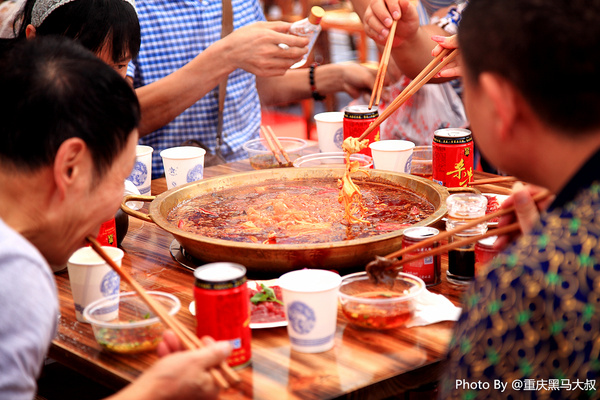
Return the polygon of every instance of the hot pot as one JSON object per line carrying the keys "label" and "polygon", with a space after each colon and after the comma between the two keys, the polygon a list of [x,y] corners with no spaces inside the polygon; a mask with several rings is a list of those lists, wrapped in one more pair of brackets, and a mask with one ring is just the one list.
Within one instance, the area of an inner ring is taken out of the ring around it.
{"label": "hot pot", "polygon": [[[254,272],[264,273],[276,276],[288,271],[303,268],[321,268],[349,272],[360,270],[377,255],[384,256],[398,249],[404,229],[366,238],[314,244],[280,244],[244,243],[203,236],[180,229],[167,220],[168,212],[182,202],[203,194],[216,192],[233,187],[266,184],[276,181],[286,181],[328,178],[337,180],[343,176],[345,169],[303,168],[282,168],[231,174],[194,182],[171,189],[157,196],[126,196],[123,201],[121,207],[127,214],[145,221],[153,222],[166,231],[172,234],[185,250],[194,257],[203,262],[228,261],[239,263],[247,267],[249,273]],[[370,176],[365,178],[363,174],[356,174],[352,179],[360,186],[360,181],[369,181],[407,188],[423,196],[435,206],[433,214],[413,226],[427,226],[439,221],[446,213],[447,189],[432,181],[407,174],[376,170],[369,170]],[[150,201],[148,214],[130,209],[125,202],[133,201]]]}

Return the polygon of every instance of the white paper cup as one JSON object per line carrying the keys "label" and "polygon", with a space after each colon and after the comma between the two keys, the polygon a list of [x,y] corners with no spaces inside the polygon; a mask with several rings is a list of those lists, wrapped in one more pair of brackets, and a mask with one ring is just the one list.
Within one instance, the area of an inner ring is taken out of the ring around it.
{"label": "white paper cup", "polygon": [[163,162],[168,188],[173,188],[177,186],[203,179],[204,158],[206,151],[200,147],[188,146],[183,146],[166,149],[160,152]]}
{"label": "white paper cup", "polygon": [[342,150],[343,136],[343,122],[344,112],[325,112],[314,115],[314,118],[316,123],[316,127],[318,139],[318,143],[320,152],[337,152]]}
{"label": "white paper cup", "polygon": [[151,189],[152,167],[152,159],[153,147],[142,145],[136,145],[136,161],[130,176],[126,179],[133,183],[142,195],[150,195]]}
{"label": "white paper cup", "polygon": [[378,169],[404,173],[411,173],[411,168],[412,154],[415,144],[412,142],[404,140],[382,140],[380,141],[372,142],[369,146],[372,153],[374,168]]}
{"label": "white paper cup", "polygon": [[[85,247],[76,251],[69,259],[67,264],[72,294],[74,302],[77,320],[83,322],[87,322],[83,317],[83,311],[85,307],[94,301],[104,297],[118,294],[120,285],[120,276],[90,247]],[[103,249],[116,264],[120,266],[124,253],[121,249],[109,246],[102,246]],[[118,299],[113,310],[105,315],[107,320],[116,318],[118,311]]]}
{"label": "white paper cup", "polygon": [[284,274],[278,280],[278,285],[281,287],[285,306],[286,317],[288,322],[287,328],[292,350],[305,353],[315,353],[327,351],[333,347],[336,328],[338,304],[338,289],[341,283],[341,277],[336,273],[327,270],[309,269],[302,269]]}

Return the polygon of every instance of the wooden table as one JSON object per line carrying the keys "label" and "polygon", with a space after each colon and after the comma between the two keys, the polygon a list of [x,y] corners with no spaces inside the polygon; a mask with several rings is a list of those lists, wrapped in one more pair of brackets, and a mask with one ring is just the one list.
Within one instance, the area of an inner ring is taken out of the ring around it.
{"label": "wooden table", "polygon": [[[337,398],[385,398],[439,379],[453,327],[453,322],[443,322],[424,327],[402,328],[382,332],[358,329],[348,325],[343,315],[339,312],[334,349],[320,354],[304,354],[291,351],[286,328],[252,330],[252,365],[238,371],[243,380],[240,386],[221,393],[223,399],[314,399]],[[56,274],[60,303],[60,317],[57,337],[52,344],[49,356],[58,361],[107,386],[118,389],[132,381],[158,358],[154,352],[135,355],[120,355],[101,350],[95,340],[90,325],[76,321],[67,270]],[[169,251],[173,236],[151,223],[130,218],[129,232],[121,245],[125,253],[123,266],[144,288],[172,293],[181,300],[182,307],[177,317],[191,329],[195,329],[195,321],[187,308],[193,299],[193,274],[173,260]],[[205,179],[224,174],[252,170],[247,160],[205,169]],[[442,293],[458,304],[462,293],[444,279],[448,258],[442,257],[442,283],[429,289],[434,292]],[[166,189],[165,179],[159,179],[152,182],[152,194],[158,194]],[[121,291],[131,290],[126,283],[121,283]],[[487,176],[479,173],[475,177]]]}

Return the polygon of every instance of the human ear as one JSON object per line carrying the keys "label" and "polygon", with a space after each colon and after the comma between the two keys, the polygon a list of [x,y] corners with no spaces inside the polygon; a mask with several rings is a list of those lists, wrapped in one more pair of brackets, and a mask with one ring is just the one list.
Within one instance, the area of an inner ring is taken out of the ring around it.
{"label": "human ear", "polygon": [[481,74],[479,78],[480,87],[483,92],[488,98],[493,108],[493,112],[495,119],[493,125],[499,138],[505,139],[509,137],[513,131],[514,126],[516,122],[518,111],[517,102],[517,97],[513,85],[502,77],[496,74],[486,72]]}
{"label": "human ear", "polygon": [[31,39],[35,37],[36,35],[36,28],[31,24],[29,24],[26,28],[26,37],[27,39]]}
{"label": "human ear", "polygon": [[64,198],[70,190],[83,175],[84,162],[88,156],[87,147],[84,141],[79,138],[69,138],[62,143],[57,152],[54,163],[54,177],[57,189],[62,199]]}

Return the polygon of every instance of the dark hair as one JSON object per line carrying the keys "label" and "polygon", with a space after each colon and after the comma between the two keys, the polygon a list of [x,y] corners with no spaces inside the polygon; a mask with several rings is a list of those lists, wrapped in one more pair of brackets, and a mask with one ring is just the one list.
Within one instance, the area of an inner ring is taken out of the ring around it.
{"label": "dark hair", "polygon": [[59,37],[40,37],[32,40],[16,40],[13,46],[5,46],[0,58],[0,119],[2,123],[2,133],[0,137],[0,163],[1,167],[30,171],[51,165],[61,144],[69,138],[78,137],[85,141],[93,158],[96,176],[100,177],[107,171],[124,148],[133,130],[138,126],[140,115],[139,103],[133,89],[121,76],[90,52],[71,40]]}
{"label": "dark hair", "polygon": [[547,123],[567,132],[584,134],[600,126],[600,75],[598,71],[600,64],[600,0],[471,0],[462,16],[458,37],[468,79],[475,81],[482,72],[492,72],[501,75],[518,88],[540,118]]}
{"label": "dark hair", "polygon": [[[139,52],[141,37],[139,22],[136,11],[132,5],[124,0],[75,0],[62,5],[53,11],[36,29],[36,35],[56,35],[65,36],[76,40],[97,55],[105,44],[110,44],[112,48],[112,62],[120,62],[128,55],[134,58]],[[27,25],[31,24],[32,10],[36,0],[27,0],[23,8],[15,20],[15,24],[20,24],[17,37],[25,38]]]}

